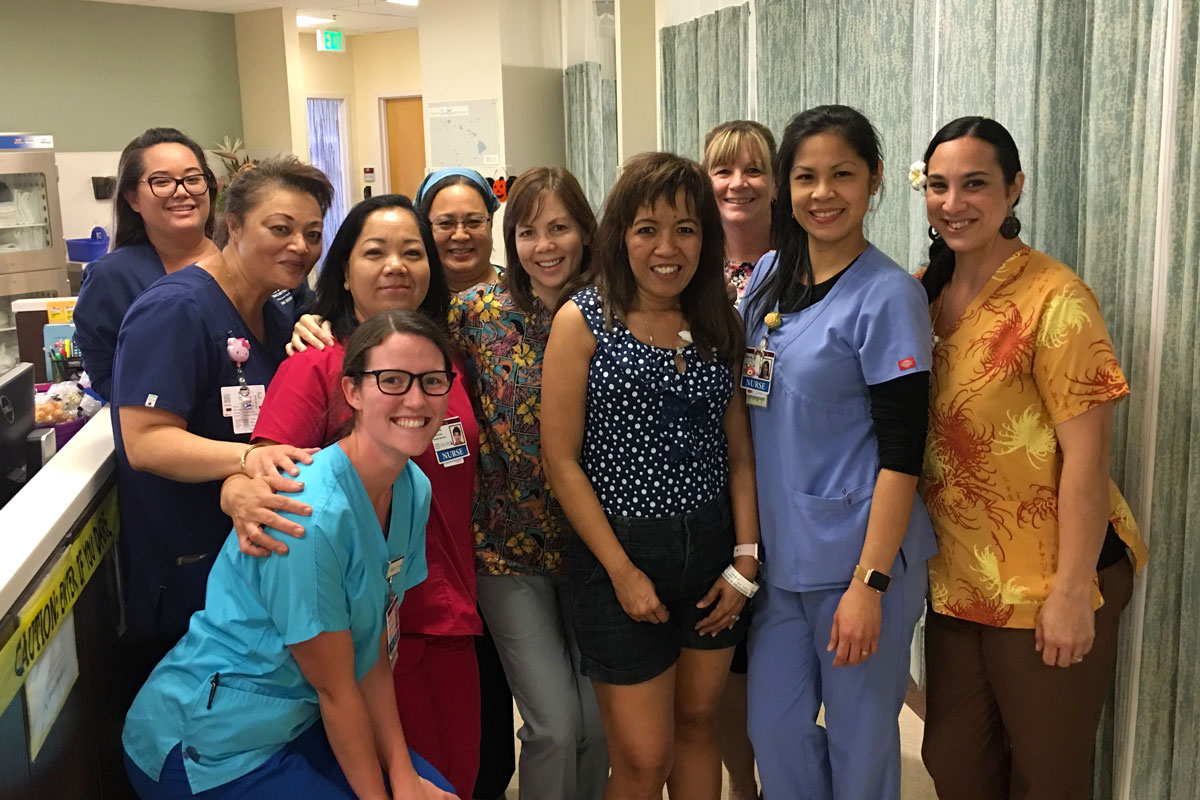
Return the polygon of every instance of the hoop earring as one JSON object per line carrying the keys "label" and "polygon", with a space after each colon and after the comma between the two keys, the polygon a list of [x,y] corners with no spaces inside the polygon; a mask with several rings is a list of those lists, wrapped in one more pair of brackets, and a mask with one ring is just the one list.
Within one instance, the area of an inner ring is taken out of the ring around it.
{"label": "hoop earring", "polygon": [[999,232],[1001,236],[1009,240],[1017,238],[1021,231],[1021,221],[1010,211],[1009,215],[1005,218],[1000,227]]}
{"label": "hoop earring", "polygon": [[929,225],[927,233],[929,238],[932,242],[936,242],[941,238],[940,235],[932,225]]}

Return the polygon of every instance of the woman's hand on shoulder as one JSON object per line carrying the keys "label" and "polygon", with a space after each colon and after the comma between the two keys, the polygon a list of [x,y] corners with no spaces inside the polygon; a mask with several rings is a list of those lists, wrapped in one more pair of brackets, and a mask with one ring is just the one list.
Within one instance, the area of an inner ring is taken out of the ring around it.
{"label": "woman's hand on shoulder", "polygon": [[298,538],[304,534],[303,527],[280,516],[281,511],[303,516],[311,516],[311,506],[279,493],[300,491],[303,487],[302,483],[278,475],[255,478],[236,474],[226,479],[222,487],[220,498],[221,509],[232,518],[240,549],[244,554],[259,557],[273,553],[287,554],[288,546],[265,531],[266,527]]}
{"label": "woman's hand on shoulder", "polygon": [[318,350],[324,350],[326,346],[331,346],[336,343],[331,330],[331,323],[317,315],[305,314],[295,324],[292,338],[285,348],[289,356],[306,351],[310,345]]}
{"label": "woman's hand on shoulder", "polygon": [[256,445],[243,454],[243,473],[252,478],[276,476],[286,473],[295,478],[299,473],[297,462],[312,464],[312,454],[318,452],[320,448],[302,448],[280,444],[268,444],[266,445]]}

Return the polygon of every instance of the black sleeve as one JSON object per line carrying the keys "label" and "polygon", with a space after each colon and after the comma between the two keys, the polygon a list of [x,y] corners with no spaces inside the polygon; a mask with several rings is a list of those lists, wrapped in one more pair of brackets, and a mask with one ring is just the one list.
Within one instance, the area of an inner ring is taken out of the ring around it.
{"label": "black sleeve", "polygon": [[920,474],[927,434],[929,401],[929,371],[921,371],[868,387],[881,468],[915,476]]}

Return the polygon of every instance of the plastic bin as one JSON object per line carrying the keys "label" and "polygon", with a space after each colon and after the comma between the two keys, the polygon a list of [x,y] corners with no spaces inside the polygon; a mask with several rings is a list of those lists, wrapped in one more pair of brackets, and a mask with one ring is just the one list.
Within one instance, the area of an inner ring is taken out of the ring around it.
{"label": "plastic bin", "polygon": [[109,242],[108,234],[103,227],[98,226],[93,228],[90,238],[66,239],[67,252],[69,260],[86,264],[99,258],[107,253]]}

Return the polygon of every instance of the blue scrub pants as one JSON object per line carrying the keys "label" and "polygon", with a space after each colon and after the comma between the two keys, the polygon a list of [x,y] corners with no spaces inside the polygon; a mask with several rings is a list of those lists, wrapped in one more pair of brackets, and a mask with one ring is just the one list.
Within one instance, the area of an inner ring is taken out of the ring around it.
{"label": "blue scrub pants", "polygon": [[[911,636],[924,607],[928,577],[924,561],[905,567],[902,558],[896,558],[889,590],[883,595],[881,635],[877,653],[856,666],[832,667],[835,653],[826,651],[835,612],[845,588],[795,593],[765,584],[758,596],[749,638],[748,725],[765,797],[804,800],[896,800],[900,798],[900,749],[898,719],[907,688]],[[825,728],[815,722],[823,703],[825,707]]]}
{"label": "blue scrub pants", "polygon": [[[228,800],[251,797],[261,800],[356,800],[356,796],[345,777],[331,748],[320,720],[256,769],[223,785],[198,793],[192,792],[185,772],[181,745],[177,745],[167,757],[158,781],[151,779],[126,754],[124,758],[127,773],[140,800],[175,800],[183,798],[202,798],[206,800]],[[410,750],[409,754],[417,774],[445,791],[454,792],[453,787],[422,757]]]}

